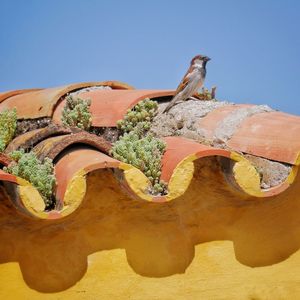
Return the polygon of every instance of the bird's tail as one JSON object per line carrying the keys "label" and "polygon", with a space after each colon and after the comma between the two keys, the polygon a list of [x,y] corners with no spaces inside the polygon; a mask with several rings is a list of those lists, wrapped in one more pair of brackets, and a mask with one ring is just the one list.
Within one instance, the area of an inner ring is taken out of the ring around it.
{"label": "bird's tail", "polygon": [[180,99],[179,95],[177,93],[168,104],[162,111],[162,113],[167,113],[172,107],[176,105],[176,104]]}

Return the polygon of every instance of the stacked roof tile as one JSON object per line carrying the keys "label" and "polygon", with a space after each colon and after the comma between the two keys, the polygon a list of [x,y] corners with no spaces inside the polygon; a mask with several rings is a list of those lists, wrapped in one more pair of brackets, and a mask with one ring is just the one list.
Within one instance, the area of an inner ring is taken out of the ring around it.
{"label": "stacked roof tile", "polygon": [[[145,190],[147,179],[140,171],[109,156],[111,143],[102,137],[78,130],[63,127],[61,120],[62,110],[65,104],[65,96],[69,93],[93,86],[107,86],[112,89],[85,89],[79,96],[84,99],[91,99],[92,127],[116,127],[116,122],[124,117],[127,111],[144,98],[150,98],[158,101],[170,99],[175,91],[163,90],[136,90],[124,83],[112,81],[74,84],[57,88],[22,90],[0,93],[0,110],[16,107],[19,120],[27,120],[47,118],[51,120],[50,125],[44,128],[39,128],[22,134],[15,138],[7,147],[5,154],[1,154],[1,165],[7,165],[10,161],[7,155],[12,150],[29,147],[33,149],[40,158],[49,157],[54,160],[57,180],[57,185],[55,194],[57,201],[55,209],[49,212],[38,210],[33,202],[24,200],[23,193],[19,190],[20,198],[12,200],[21,211],[34,217],[50,219],[63,217],[76,210],[84,197],[85,191],[84,184],[85,176],[90,172],[102,168],[117,169],[124,173],[124,187],[128,188],[132,196],[144,200],[162,202],[173,200],[183,194],[188,186],[189,180],[178,181],[178,178],[191,178],[193,174],[193,162],[204,157],[216,156],[231,162],[223,174],[228,179],[228,183],[241,192],[259,198],[269,197],[280,193],[286,189],[293,183],[300,161],[300,140],[296,138],[300,131],[300,117],[274,111],[264,111],[246,117],[238,122],[232,133],[227,138],[227,148],[203,145],[195,141],[181,137],[164,137],[167,147],[162,160],[162,179],[169,184],[169,191],[167,195],[157,197],[147,194]],[[267,189],[261,189],[259,185],[259,177],[253,165],[243,155],[245,153],[292,165],[291,173],[286,180],[277,186]],[[199,124],[205,131],[209,139],[215,138],[218,129],[226,119],[240,109],[251,108],[251,105],[238,105],[228,104],[212,111],[199,120]],[[20,187],[31,185],[23,180],[0,170],[0,180],[20,185]],[[140,176],[139,187],[134,181],[133,176]],[[248,183],[244,176],[251,178]]]}

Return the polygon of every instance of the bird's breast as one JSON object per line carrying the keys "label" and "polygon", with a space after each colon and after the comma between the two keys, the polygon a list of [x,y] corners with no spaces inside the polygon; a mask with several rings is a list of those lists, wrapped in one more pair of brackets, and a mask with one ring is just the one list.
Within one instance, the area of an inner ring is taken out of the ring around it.
{"label": "bird's breast", "polygon": [[196,92],[203,84],[204,80],[204,78],[203,74],[200,73],[202,72],[196,72],[193,74],[191,74],[191,76],[187,85],[186,86],[186,92],[190,94],[192,94]]}

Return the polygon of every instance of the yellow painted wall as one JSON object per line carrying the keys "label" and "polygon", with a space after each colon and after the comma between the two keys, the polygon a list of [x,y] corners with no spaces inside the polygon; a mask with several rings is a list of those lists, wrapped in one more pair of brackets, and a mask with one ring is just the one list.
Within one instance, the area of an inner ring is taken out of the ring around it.
{"label": "yellow painted wall", "polygon": [[299,251],[285,261],[275,265],[261,268],[252,268],[242,265],[235,259],[233,245],[228,241],[218,241],[196,246],[195,258],[184,274],[178,274],[162,278],[149,278],[138,275],[129,267],[124,250],[114,250],[104,251],[93,254],[88,257],[89,268],[83,278],[71,288],[59,293],[47,294],[42,294],[28,287],[24,282],[17,263],[10,263],[0,266],[0,299],[30,299],[35,300],[44,299],[48,300],[61,299],[86,299],[95,300],[102,299],[163,300],[180,299],[184,300],[205,299],[268,299],[272,300],[281,299],[299,299],[300,291],[300,274],[299,270],[300,256]]}
{"label": "yellow painted wall", "polygon": [[37,221],[18,214],[2,192],[0,206],[0,299],[300,299],[300,221],[300,183],[298,178],[290,188],[278,196],[267,198],[253,198],[241,193],[226,183],[217,160],[212,158],[198,160],[195,166],[195,174],[190,186],[182,197],[166,203],[152,203],[145,201],[131,199],[117,182],[111,170],[96,171],[88,176],[87,195],[83,203],[76,212],[61,220],[51,221],[43,220]]}

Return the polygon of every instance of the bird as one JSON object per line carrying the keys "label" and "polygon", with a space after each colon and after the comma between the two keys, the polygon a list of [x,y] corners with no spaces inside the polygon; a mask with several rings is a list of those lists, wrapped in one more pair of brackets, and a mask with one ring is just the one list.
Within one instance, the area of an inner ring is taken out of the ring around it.
{"label": "bird", "polygon": [[188,70],[180,83],[177,88],[175,94],[172,99],[170,103],[162,110],[162,113],[166,113],[173,107],[179,103],[186,100],[191,97],[196,93],[198,89],[202,87],[206,76],[206,65],[210,58],[204,55],[196,55],[191,61],[190,66]]}

